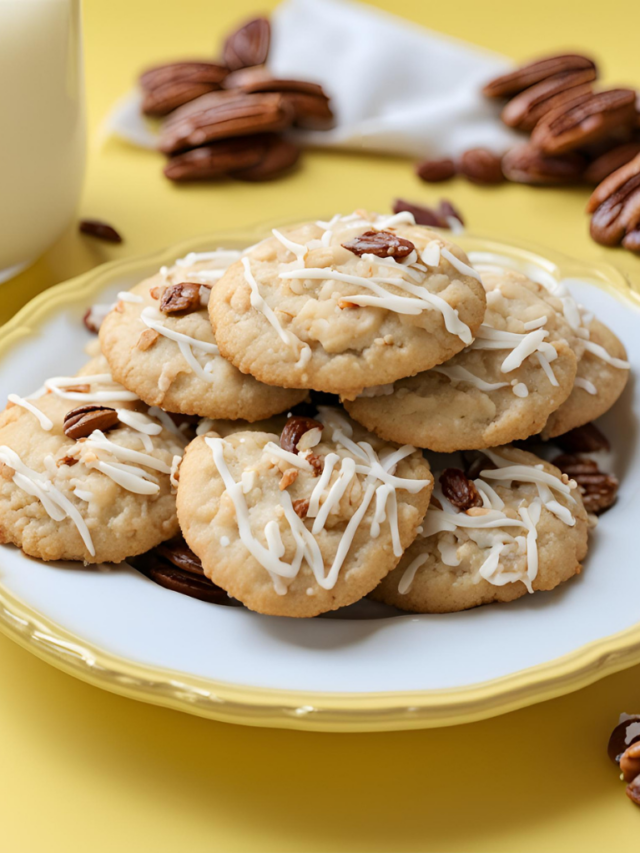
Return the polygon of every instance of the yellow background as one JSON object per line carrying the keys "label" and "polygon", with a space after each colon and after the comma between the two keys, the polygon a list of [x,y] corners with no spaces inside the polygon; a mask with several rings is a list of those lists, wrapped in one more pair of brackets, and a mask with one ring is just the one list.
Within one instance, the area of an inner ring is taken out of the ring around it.
{"label": "yellow background", "polygon": [[[634,850],[638,845],[640,814],[628,801],[604,750],[619,711],[640,711],[640,666],[570,696],[486,722],[449,729],[371,735],[325,735],[243,728],[209,722],[104,693],[52,669],[0,635],[2,767],[0,786],[0,848],[8,853],[41,850],[57,853],[124,851],[371,851],[498,852]],[[118,248],[79,237],[74,227],[33,267],[1,288],[0,323],[40,290],[108,260],[153,250],[199,233],[251,223],[368,206],[383,211],[396,195],[429,203],[443,195],[455,200],[474,230],[546,245],[582,258],[605,259],[640,277],[640,260],[622,252],[602,249],[588,239],[584,189],[538,190],[511,185],[485,190],[457,180],[440,188],[419,183],[405,159],[308,151],[297,174],[271,184],[174,187],[161,176],[161,158],[116,142],[99,143],[99,124],[113,101],[128,89],[141,66],[174,57],[210,54],[225,31],[241,18],[276,4],[243,0],[84,0],[90,161],[80,215],[107,219],[126,239]],[[466,0],[438,4],[420,0],[381,0],[373,4],[435,29],[522,59],[559,48],[581,48],[599,58],[604,82],[640,85],[640,8],[637,3],[551,0],[527,4],[504,0]]]}

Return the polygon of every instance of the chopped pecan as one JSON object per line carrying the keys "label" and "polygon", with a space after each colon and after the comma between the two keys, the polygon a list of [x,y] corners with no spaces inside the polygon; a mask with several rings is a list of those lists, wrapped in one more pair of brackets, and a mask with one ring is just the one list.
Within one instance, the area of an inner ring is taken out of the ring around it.
{"label": "chopped pecan", "polygon": [[122,237],[114,227],[103,221],[96,219],[90,219],[86,218],[79,221],[79,229],[81,233],[109,242],[118,243],[122,243]]}
{"label": "chopped pecan", "polygon": [[247,93],[236,90],[214,92],[204,95],[174,111],[164,122],[160,134],[158,147],[163,153],[171,154],[185,149],[197,147],[214,140],[283,130],[291,125],[295,117],[292,104],[283,93]]}
{"label": "chopped pecan", "polygon": [[594,423],[588,423],[582,426],[577,427],[553,439],[558,446],[568,454],[597,452],[603,450],[610,450],[610,442]]}
{"label": "chopped pecan", "polygon": [[611,148],[598,156],[589,164],[585,171],[584,176],[585,181],[594,184],[600,184],[603,180],[636,157],[640,152],[640,141],[624,143]]}
{"label": "chopped pecan", "polygon": [[475,148],[465,151],[460,157],[458,163],[458,170],[472,182],[485,185],[501,183],[504,179],[501,164],[501,157],[484,148]]}
{"label": "chopped pecan", "polygon": [[577,149],[598,141],[621,131],[630,131],[636,121],[636,94],[633,90],[621,88],[581,95],[562,106],[549,112],[538,123],[531,134],[531,142],[548,154],[560,154]]}
{"label": "chopped pecan", "polygon": [[553,156],[544,154],[541,150],[529,143],[523,143],[509,150],[502,158],[502,169],[505,176],[508,180],[520,183],[541,185],[562,184],[571,184],[581,181],[587,162],[583,156],[574,152],[562,155]]}
{"label": "chopped pecan", "polygon": [[83,316],[83,322],[88,331],[93,334],[97,334],[99,330],[99,324],[97,323],[97,319],[94,315],[93,310],[93,306],[88,308]]}
{"label": "chopped pecan", "polygon": [[299,473],[297,468],[287,468],[283,474],[279,483],[279,490],[282,491],[286,490],[289,486],[293,484],[297,478]]}
{"label": "chopped pecan", "polygon": [[619,483],[615,476],[602,472],[594,460],[574,454],[563,454],[551,462],[570,478],[576,481],[581,491],[584,505],[587,512],[598,514],[612,506],[615,501]]}
{"label": "chopped pecan", "polygon": [[410,241],[391,232],[370,230],[341,245],[359,257],[368,253],[383,258],[391,257],[397,259],[404,259],[415,250],[415,245]]}
{"label": "chopped pecan", "polygon": [[527,132],[531,131],[542,117],[551,110],[560,107],[578,96],[591,93],[591,83],[595,80],[596,74],[594,68],[556,74],[525,90],[512,99],[504,108],[501,115],[502,121],[507,125]]}
{"label": "chopped pecan", "polygon": [[593,192],[587,206],[587,212],[592,213],[590,232],[595,241],[605,245],[618,245],[627,233],[631,234],[638,229],[640,222],[640,154],[607,177]]}
{"label": "chopped pecan", "polygon": [[187,545],[183,538],[179,537],[166,541],[154,549],[157,554],[183,570],[199,575],[203,575],[203,570],[201,561]]}
{"label": "chopped pecan", "polygon": [[296,144],[289,140],[276,135],[271,135],[263,155],[260,161],[251,166],[234,170],[231,174],[233,178],[246,181],[257,182],[271,179],[278,176],[291,169],[298,161],[300,150]]}
{"label": "chopped pecan", "polygon": [[165,314],[188,313],[199,310],[201,306],[200,299],[200,284],[187,282],[182,282],[167,287],[162,296],[160,304],[160,310]]}
{"label": "chopped pecan", "polygon": [[287,421],[282,431],[280,438],[280,444],[283,449],[294,454],[298,451],[298,444],[303,435],[307,432],[313,429],[318,429],[323,430],[323,424],[313,418],[298,416],[292,416]]}
{"label": "chopped pecan", "polygon": [[303,520],[307,515],[309,507],[309,499],[299,499],[294,501],[293,502],[293,508],[297,515]]}
{"label": "chopped pecan", "polygon": [[97,405],[86,405],[75,408],[64,415],[63,427],[64,433],[70,438],[75,440],[89,436],[94,430],[107,431],[117,426],[119,422],[116,410],[109,407]]}
{"label": "chopped pecan", "polygon": [[417,164],[415,171],[419,178],[426,182],[433,183],[447,181],[456,175],[456,166],[454,160],[450,158],[443,158],[435,160],[424,160]]}
{"label": "chopped pecan", "polygon": [[496,78],[485,85],[482,91],[485,96],[493,98],[502,98],[511,97],[538,83],[556,74],[589,69],[596,73],[596,67],[594,62],[586,56],[574,54],[563,54],[540,59],[519,68],[514,71]]}
{"label": "chopped pecan", "polygon": [[271,30],[269,20],[264,17],[260,17],[249,21],[233,33],[226,39],[223,50],[223,59],[226,66],[232,71],[247,67],[262,65],[266,62],[270,46]]}
{"label": "chopped pecan", "polygon": [[148,70],[141,75],[139,81],[144,93],[142,112],[150,116],[164,116],[180,106],[206,93],[220,89],[222,82],[229,72],[226,67],[215,63],[204,61],[186,61],[162,65]]}
{"label": "chopped pecan", "polygon": [[141,332],[141,333],[136,344],[136,348],[142,351],[146,351],[158,340],[159,336],[158,332],[152,329],[148,328]]}
{"label": "chopped pecan", "polygon": [[465,511],[473,507],[481,507],[483,502],[473,482],[467,478],[465,474],[461,469],[453,468],[448,468],[443,471],[439,479],[443,494],[451,504],[462,511]]}
{"label": "chopped pecan", "polygon": [[324,458],[315,454],[308,454],[305,458],[308,463],[312,466],[315,477],[319,476],[323,472],[324,466]]}

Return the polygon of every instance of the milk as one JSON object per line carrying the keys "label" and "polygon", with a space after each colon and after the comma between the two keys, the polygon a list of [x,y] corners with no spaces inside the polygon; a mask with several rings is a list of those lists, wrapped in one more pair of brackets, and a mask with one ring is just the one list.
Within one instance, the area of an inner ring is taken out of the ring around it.
{"label": "milk", "polygon": [[74,217],[83,177],[85,140],[80,22],[80,0],[0,0],[0,281],[36,258],[53,243]]}

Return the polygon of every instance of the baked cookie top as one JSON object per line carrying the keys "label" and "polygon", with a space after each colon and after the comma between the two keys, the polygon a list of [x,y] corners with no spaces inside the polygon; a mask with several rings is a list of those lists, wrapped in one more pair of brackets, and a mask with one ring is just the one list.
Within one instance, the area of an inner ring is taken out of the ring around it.
{"label": "baked cookie top", "polygon": [[247,431],[231,433],[225,439],[211,434],[195,439],[188,447],[179,472],[178,509],[180,524],[187,544],[200,557],[206,576],[252,610],[273,615],[308,617],[355,602],[368,593],[396,564],[417,533],[428,504],[433,481],[426,460],[415,448],[391,446],[368,434],[335,409],[321,408],[317,420],[293,416],[280,434]]}
{"label": "baked cookie top", "polygon": [[390,217],[359,211],[350,215],[277,230],[230,267],[214,289],[208,306],[220,352],[240,370],[270,384],[293,388],[307,388],[354,397],[365,387],[385,384],[441,363],[470,343],[483,318],[486,299],[478,274],[471,268],[463,251],[435,232],[415,224],[412,213],[404,212]]}
{"label": "baked cookie top", "polygon": [[453,612],[496,601],[511,601],[529,592],[551,589],[580,572],[587,549],[588,521],[577,485],[555,467],[530,453],[510,447],[499,447],[479,459],[479,472],[470,479],[459,469],[450,468],[435,474],[436,485],[421,533],[407,551],[398,565],[372,593],[372,597],[403,609],[418,612]]}
{"label": "baked cookie top", "polygon": [[611,408],[623,391],[628,380],[630,364],[626,360],[627,354],[624,346],[614,333],[600,321],[583,312],[583,328],[588,331],[588,337],[584,341],[584,351],[578,363],[576,379],[570,396],[558,409],[551,414],[542,431],[542,437],[548,439],[562,434],[598,418]]}
{"label": "baked cookie top", "polygon": [[126,292],[119,294],[119,300],[100,326],[101,346],[115,379],[147,403],[170,411],[216,418],[258,420],[283,411],[303,399],[304,392],[268,387],[241,373],[220,355],[208,316],[207,305],[212,287],[227,267],[241,256],[241,252],[233,250],[217,250],[212,252],[191,254]]}
{"label": "baked cookie top", "polygon": [[445,363],[385,387],[365,390],[356,400],[344,403],[353,418],[386,439],[408,443],[442,452],[498,446],[539,433],[551,413],[568,398],[573,388],[578,358],[585,344],[566,319],[562,300],[520,273],[503,270],[482,273],[487,301],[485,318],[470,346]]}
{"label": "baked cookie top", "polygon": [[81,560],[87,563],[116,562],[144,552],[178,533],[174,474],[186,443],[173,423],[169,429],[134,394],[113,381],[102,360],[97,358],[75,377],[58,376],[47,380],[40,396],[25,398],[10,394],[8,406],[0,416],[0,540],[20,546],[26,554],[45,560]]}

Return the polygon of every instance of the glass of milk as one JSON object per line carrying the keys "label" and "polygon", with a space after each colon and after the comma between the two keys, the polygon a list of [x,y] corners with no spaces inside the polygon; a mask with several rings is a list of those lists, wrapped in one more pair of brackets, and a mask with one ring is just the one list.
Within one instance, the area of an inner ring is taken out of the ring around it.
{"label": "glass of milk", "polygon": [[55,241],[74,217],[83,179],[85,152],[84,94],[80,22],[80,0],[0,0],[0,281],[6,280],[33,261]]}

